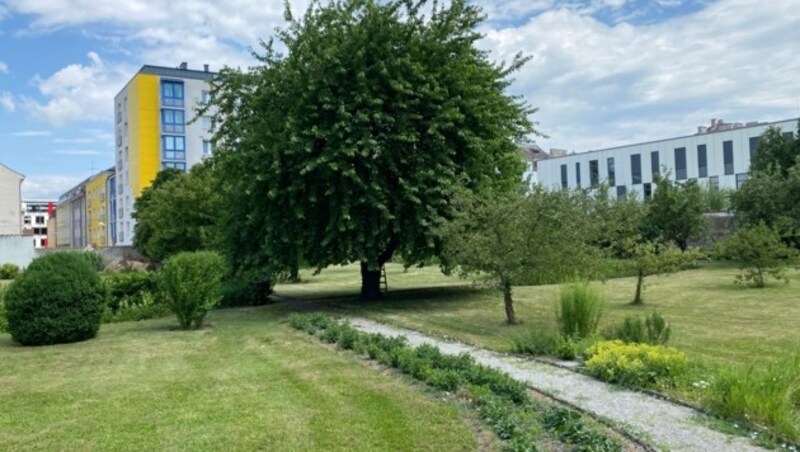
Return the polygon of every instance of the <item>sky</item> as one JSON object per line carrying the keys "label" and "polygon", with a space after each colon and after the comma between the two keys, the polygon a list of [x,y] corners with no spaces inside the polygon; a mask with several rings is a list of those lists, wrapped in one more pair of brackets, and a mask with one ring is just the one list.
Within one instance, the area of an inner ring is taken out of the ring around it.
{"label": "sky", "polygon": [[[516,75],[510,90],[540,109],[531,117],[543,135],[534,139],[543,149],[560,148],[577,152],[689,134],[715,117],[734,122],[779,120],[800,117],[800,6],[795,0],[523,0],[473,0],[482,6],[488,19],[480,26],[485,38],[478,44],[496,61],[509,61],[519,52],[532,58]],[[225,66],[246,67],[254,63],[249,51],[283,24],[283,0],[0,0],[0,162],[25,175],[23,197],[30,199],[53,199],[98,170],[113,166],[113,98],[144,63],[174,67],[184,61],[196,70],[209,63],[213,71]],[[291,0],[292,12],[301,13],[309,2]]]}

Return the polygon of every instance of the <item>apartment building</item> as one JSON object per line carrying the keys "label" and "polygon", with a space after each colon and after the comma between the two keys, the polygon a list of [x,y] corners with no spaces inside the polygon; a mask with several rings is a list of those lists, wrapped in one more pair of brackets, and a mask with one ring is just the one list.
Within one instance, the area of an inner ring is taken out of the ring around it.
{"label": "apartment building", "polygon": [[22,231],[23,221],[21,206],[21,184],[25,177],[21,174],[0,163],[0,236],[11,235],[20,235]]}
{"label": "apartment building", "polygon": [[56,246],[60,248],[80,248],[91,247],[97,249],[109,246],[109,217],[108,210],[110,205],[109,182],[114,177],[114,168],[110,168],[92,175],[62,195],[59,199],[56,211]]}
{"label": "apartment building", "polygon": [[793,135],[798,125],[798,118],[772,122],[728,123],[713,118],[710,127],[700,126],[695,134],[686,136],[559,156],[538,162],[539,180],[545,187],[559,189],[590,188],[605,182],[618,197],[625,196],[634,191],[646,198],[652,194],[655,179],[667,171],[673,181],[696,180],[716,187],[737,189],[748,177],[751,160],[758,150],[758,143],[761,136],[769,127],[777,127],[787,136]]}
{"label": "apartment building", "polygon": [[56,202],[48,200],[25,200],[22,202],[23,222],[22,236],[32,237],[33,245],[35,249],[44,249],[49,247],[49,236],[48,221],[54,214]]}
{"label": "apartment building", "polygon": [[211,127],[211,116],[198,116],[197,109],[209,101],[209,81],[217,74],[210,72],[207,64],[203,70],[190,70],[185,62],[177,68],[144,65],[115,97],[116,161],[113,192],[114,200],[110,201],[115,210],[109,213],[109,244],[126,246],[132,244],[134,223],[132,216],[135,201],[145,187],[150,186],[159,170],[166,168],[177,168],[185,171],[211,153],[210,131]]}

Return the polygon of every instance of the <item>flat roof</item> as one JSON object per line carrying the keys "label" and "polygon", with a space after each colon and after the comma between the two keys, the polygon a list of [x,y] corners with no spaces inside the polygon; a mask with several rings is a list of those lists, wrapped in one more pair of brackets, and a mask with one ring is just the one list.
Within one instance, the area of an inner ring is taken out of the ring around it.
{"label": "flat roof", "polygon": [[791,118],[770,122],[760,122],[756,124],[750,125],[724,130],[713,131],[700,134],[693,134],[642,142],[623,145],[600,149],[591,150],[573,153],[555,157],[551,157],[546,160],[550,161],[568,157],[612,150],[642,145],[658,143],[679,139],[702,137],[707,135],[711,135],[719,133],[735,131],[756,127],[771,126],[780,123],[792,121],[797,122],[800,118]]}
{"label": "flat roof", "polygon": [[180,78],[204,80],[208,81],[215,77],[218,73],[214,72],[207,72],[203,70],[187,69],[149,65],[143,65],[138,73],[158,75],[160,76]]}

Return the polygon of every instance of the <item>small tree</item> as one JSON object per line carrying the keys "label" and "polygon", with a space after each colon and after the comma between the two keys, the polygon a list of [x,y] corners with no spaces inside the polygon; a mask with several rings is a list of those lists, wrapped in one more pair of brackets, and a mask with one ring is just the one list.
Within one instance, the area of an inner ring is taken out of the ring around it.
{"label": "small tree", "polygon": [[200,252],[184,252],[176,255],[167,260],[162,271],[161,283],[170,308],[176,315],[182,329],[200,328],[207,312],[216,307],[221,298],[220,289],[220,281],[226,270],[224,261],[221,256],[214,252],[202,251]]}
{"label": "small tree", "polygon": [[683,252],[671,243],[630,239],[625,246],[635,265],[637,276],[636,290],[632,305],[644,305],[643,296],[646,276],[670,273],[695,265],[699,257],[699,253],[695,250],[690,250]]}
{"label": "small tree", "polygon": [[656,189],[651,199],[648,203],[648,209],[644,224],[644,229],[648,238],[652,240],[673,242],[682,250],[687,250],[689,238],[702,236],[707,231],[708,221],[704,215],[704,205],[703,198],[700,188],[696,182],[692,181],[680,183],[673,183],[669,178],[669,174],[656,180]]}
{"label": "small tree", "polygon": [[591,269],[596,260],[597,250],[588,244],[589,220],[571,194],[564,192],[550,192],[537,187],[528,195],[504,195],[490,199],[477,199],[467,196],[460,198],[460,214],[444,227],[445,257],[448,264],[457,266],[462,278],[472,277],[481,282],[488,283],[502,291],[507,322],[513,325],[517,320],[513,305],[512,287],[522,281],[541,278],[546,274],[548,279],[562,279]]}
{"label": "small tree", "polygon": [[789,265],[791,258],[795,256],[793,250],[784,244],[775,230],[762,223],[753,227],[740,229],[720,244],[719,256],[738,262],[742,271],[736,278],[736,283],[746,283],[758,288],[765,287],[768,275],[777,280],[789,281],[784,269]]}

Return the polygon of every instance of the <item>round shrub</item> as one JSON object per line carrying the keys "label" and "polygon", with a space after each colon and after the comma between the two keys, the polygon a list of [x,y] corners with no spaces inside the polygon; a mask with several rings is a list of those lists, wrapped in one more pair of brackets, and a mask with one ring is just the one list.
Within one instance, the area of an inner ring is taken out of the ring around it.
{"label": "round shrub", "polygon": [[220,282],[226,271],[225,263],[222,257],[214,252],[202,251],[200,252],[184,252],[176,255],[167,260],[162,271],[161,283],[169,307],[176,315],[182,329],[200,328],[207,312],[216,307],[220,300]]}
{"label": "round shrub", "polygon": [[35,259],[30,265],[9,287],[5,297],[6,316],[8,324],[7,328],[13,339],[23,345],[46,345],[82,341],[96,336],[100,323],[105,300],[105,290],[98,275],[85,258],[77,253],[52,253]]}
{"label": "round shrub", "polygon": [[12,263],[7,263],[0,266],[0,280],[11,280],[16,278],[19,274],[20,270],[18,266]]}

